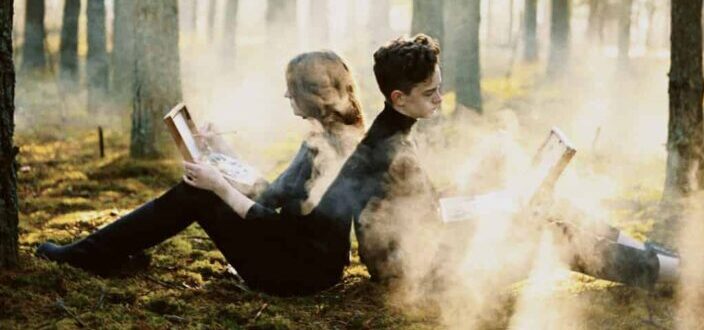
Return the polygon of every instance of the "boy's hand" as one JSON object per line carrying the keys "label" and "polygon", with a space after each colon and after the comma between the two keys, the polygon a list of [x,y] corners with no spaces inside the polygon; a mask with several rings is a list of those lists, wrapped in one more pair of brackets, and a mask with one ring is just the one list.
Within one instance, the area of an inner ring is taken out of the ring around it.
{"label": "boy's hand", "polygon": [[215,192],[215,194],[225,189],[229,184],[225,179],[220,171],[215,168],[215,167],[205,163],[193,163],[184,161],[185,174],[183,180],[188,184],[194,187]]}

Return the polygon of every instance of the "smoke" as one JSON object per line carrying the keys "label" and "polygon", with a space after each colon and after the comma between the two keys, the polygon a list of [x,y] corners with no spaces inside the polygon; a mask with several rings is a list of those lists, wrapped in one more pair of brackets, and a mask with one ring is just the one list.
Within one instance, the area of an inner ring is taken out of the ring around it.
{"label": "smoke", "polygon": [[[466,224],[447,224],[440,229],[419,218],[427,208],[424,195],[415,200],[387,201],[399,206],[388,214],[405,220],[403,228],[389,229],[388,237],[401,237],[401,255],[415,259],[410,262],[403,261],[403,272],[409,274],[407,279],[393,288],[389,303],[439,313],[444,328],[581,328],[585,322],[585,310],[589,308],[587,296],[573,295],[570,288],[581,285],[570,274],[569,267],[577,256],[597,270],[602,262],[594,242],[608,234],[608,225],[631,224],[639,237],[666,220],[666,213],[657,211],[664,180],[665,143],[667,130],[667,60],[657,57],[632,59],[648,63],[648,69],[628,70],[617,69],[615,61],[595,52],[574,62],[590,64],[575,67],[569,75],[556,82],[539,81],[526,88],[529,92],[506,99],[490,94],[483,115],[467,114],[416,131],[419,158],[438,191],[445,196],[466,196],[501,191],[504,199],[495,199],[488,212]],[[520,204],[528,197],[523,189],[533,179],[530,174],[531,160],[552,126],[559,127],[577,148],[577,153],[555,186],[553,207],[544,210],[538,215],[519,213],[505,203],[507,199]],[[577,237],[569,238],[556,225],[546,222],[546,217],[578,231]],[[413,224],[419,224],[423,229],[407,230]],[[518,84],[509,80],[495,84]],[[701,260],[703,256],[693,256],[691,260]],[[420,192],[424,187],[420,185],[414,188]]]}

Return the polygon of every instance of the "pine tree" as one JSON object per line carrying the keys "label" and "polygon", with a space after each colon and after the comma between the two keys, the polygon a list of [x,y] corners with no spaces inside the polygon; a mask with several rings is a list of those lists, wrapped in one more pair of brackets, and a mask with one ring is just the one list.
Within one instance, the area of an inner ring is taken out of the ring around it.
{"label": "pine tree", "polygon": [[702,187],[704,163],[702,151],[704,144],[704,127],[702,101],[704,90],[704,81],[702,67],[702,28],[701,24],[702,10],[702,0],[678,0],[671,3],[671,45],[669,81],[669,116],[667,150],[668,151],[665,190],[665,198],[684,196]]}
{"label": "pine tree", "polygon": [[8,268],[16,265],[18,261],[18,210],[16,164],[15,157],[18,152],[17,147],[13,146],[14,122],[14,106],[15,76],[12,52],[13,1],[0,1],[0,8],[0,268]]}
{"label": "pine tree", "polygon": [[470,109],[482,113],[482,101],[480,85],[481,72],[480,67],[479,35],[480,17],[480,0],[448,0],[447,5],[451,7],[452,15],[448,17],[452,28],[449,33],[453,61],[449,66],[450,70],[455,69],[455,86],[457,98],[457,105],[456,114],[461,115],[462,109]]}
{"label": "pine tree", "polygon": [[78,57],[77,53],[78,47],[78,21],[80,10],[80,0],[65,0],[64,7],[61,32],[60,51],[60,76],[64,82],[74,86],[78,80]]}
{"label": "pine tree", "polygon": [[172,144],[166,135],[162,121],[163,117],[170,108],[180,102],[182,98],[181,90],[179,56],[178,42],[179,38],[178,27],[178,11],[177,0],[152,0],[136,2],[136,25],[135,52],[136,61],[135,74],[130,152],[131,156],[137,158],[154,158],[163,156]]}
{"label": "pine tree", "polygon": [[22,71],[27,72],[34,72],[44,69],[46,65],[45,48],[45,29],[44,25],[45,5],[44,0],[27,0],[26,3],[24,41],[22,59]]}
{"label": "pine tree", "polygon": [[88,0],[87,9],[88,22],[87,26],[88,44],[87,65],[86,70],[88,78],[88,107],[94,112],[107,94],[108,72],[108,66],[106,46],[106,32],[105,7],[104,0]]}

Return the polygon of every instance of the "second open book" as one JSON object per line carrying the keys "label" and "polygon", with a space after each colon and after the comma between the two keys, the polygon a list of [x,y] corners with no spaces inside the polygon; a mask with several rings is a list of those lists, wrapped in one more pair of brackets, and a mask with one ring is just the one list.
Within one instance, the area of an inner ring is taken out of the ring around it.
{"label": "second open book", "polygon": [[499,212],[516,212],[521,205],[518,201],[521,197],[527,198],[526,202],[530,202],[538,198],[542,194],[550,191],[561,174],[576,152],[574,148],[559,129],[553,128],[545,141],[541,146],[534,157],[532,167],[526,176],[527,180],[521,183],[519,187],[512,187],[512,192],[519,191],[520,196],[503,191],[480,195],[444,198],[440,199],[440,210],[443,222],[469,221],[484,216],[490,216]]}

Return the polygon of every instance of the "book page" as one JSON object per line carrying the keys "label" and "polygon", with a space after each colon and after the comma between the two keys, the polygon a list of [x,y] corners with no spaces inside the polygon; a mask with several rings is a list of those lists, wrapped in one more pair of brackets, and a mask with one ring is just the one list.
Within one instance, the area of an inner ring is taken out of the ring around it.
{"label": "book page", "polygon": [[516,212],[520,204],[516,198],[507,191],[500,191],[481,195],[444,198],[439,200],[440,208],[442,219],[444,223],[463,221],[469,221],[477,219],[481,217],[496,216]]}
{"label": "book page", "polygon": [[534,159],[533,165],[527,176],[527,181],[519,183],[511,190],[518,193],[510,194],[509,191],[497,192],[482,195],[445,198],[440,199],[440,210],[443,222],[467,221],[484,216],[497,215],[503,212],[517,212],[521,199],[530,200],[544,188],[551,188],[566,166],[576,151],[557,128],[553,128],[548,137],[538,151]]}
{"label": "book page", "polygon": [[222,172],[224,176],[228,179],[244,185],[250,186],[254,185],[261,176],[259,172],[252,166],[247,164],[236,158],[219,153],[210,153],[207,158],[208,162]]}

